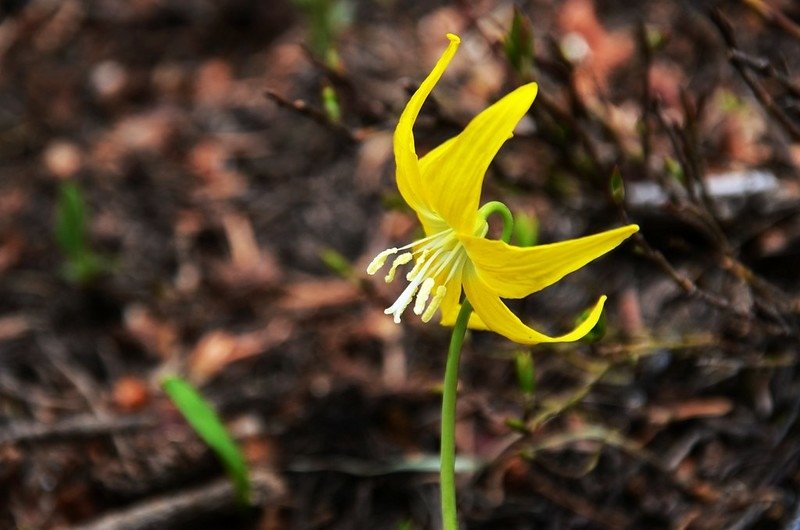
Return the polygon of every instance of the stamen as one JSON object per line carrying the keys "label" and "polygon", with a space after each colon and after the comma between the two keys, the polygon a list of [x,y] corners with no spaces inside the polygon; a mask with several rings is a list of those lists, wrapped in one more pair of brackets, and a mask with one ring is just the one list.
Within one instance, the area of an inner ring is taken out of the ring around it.
{"label": "stamen", "polygon": [[420,282],[411,282],[397,299],[392,306],[384,310],[384,314],[394,314],[394,323],[400,323],[400,317],[401,315],[411,302],[416,292]]}
{"label": "stamen", "polygon": [[396,271],[399,266],[406,264],[411,261],[412,255],[409,251],[396,257],[388,273],[385,277],[385,282],[388,283],[392,282],[395,276]]}
{"label": "stamen", "polygon": [[448,274],[443,283],[443,285],[448,284],[453,277],[460,271],[463,264],[467,259],[465,253],[460,253],[454,258],[455,263],[451,266]]}
{"label": "stamen", "polygon": [[412,281],[417,275],[427,259],[429,254],[429,249],[422,250],[422,255],[417,259],[415,264],[413,268],[406,274],[406,281]]}
{"label": "stamen", "polygon": [[391,248],[383,251],[377,255],[367,267],[367,272],[369,275],[373,275],[384,266],[388,256],[398,253],[398,248]]}
{"label": "stamen", "polygon": [[435,284],[434,278],[428,277],[423,283],[417,295],[413,311],[416,315],[420,315],[423,311],[427,302],[431,292]]}
{"label": "stamen", "polygon": [[[446,286],[455,276],[460,275],[464,264],[467,260],[466,253],[455,237],[451,228],[401,247],[388,249],[377,256],[369,266],[367,272],[372,275],[384,265],[389,256],[400,253],[395,259],[385,278],[387,283],[393,281],[399,267],[414,260],[414,266],[405,276],[409,283],[400,295],[390,307],[384,310],[385,315],[393,315],[394,323],[400,323],[402,314],[415,300],[413,311],[427,323],[439,308],[447,292]],[[441,285],[437,285],[436,278],[445,277]]]}
{"label": "stamen", "polygon": [[439,249],[427,260],[411,282],[391,307],[385,310],[385,314],[394,314],[394,319],[396,323],[400,323],[400,315],[408,306],[413,298],[415,293],[427,275],[430,268],[435,262],[442,250],[443,249]]}
{"label": "stamen", "polygon": [[430,321],[436,311],[440,306],[444,297],[446,294],[447,290],[444,285],[437,286],[437,288],[433,298],[427,308],[421,316],[421,320],[426,323]]}
{"label": "stamen", "polygon": [[422,239],[416,240],[404,246],[399,248],[398,250],[405,250],[414,247],[420,247],[424,242],[426,247],[431,246],[437,246],[432,243],[436,240],[443,239],[449,237],[453,232],[452,228],[433,234]]}

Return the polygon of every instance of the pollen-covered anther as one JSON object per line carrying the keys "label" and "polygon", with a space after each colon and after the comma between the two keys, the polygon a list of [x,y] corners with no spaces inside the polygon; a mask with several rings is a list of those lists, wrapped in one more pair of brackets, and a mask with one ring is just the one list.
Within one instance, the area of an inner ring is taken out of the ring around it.
{"label": "pollen-covered anther", "polygon": [[396,257],[388,273],[385,277],[385,282],[388,283],[393,282],[397,268],[410,262],[413,256],[410,252],[406,252]]}
{"label": "pollen-covered anther", "polygon": [[373,275],[379,270],[383,267],[388,257],[397,253],[399,249],[397,248],[391,248],[383,251],[376,256],[370,263],[367,268],[367,272],[369,275]]}
{"label": "pollen-covered anther", "polygon": [[416,315],[422,314],[431,292],[435,284],[434,278],[426,278],[422,284],[420,289],[416,297],[415,304],[413,310]]}
{"label": "pollen-covered anther", "polygon": [[392,306],[384,310],[385,315],[392,314],[395,323],[400,323],[400,316],[410,304],[414,297],[419,286],[418,282],[411,282],[406,288],[392,305]]}
{"label": "pollen-covered anther", "polygon": [[444,285],[439,285],[436,289],[434,296],[431,301],[427,308],[422,315],[421,320],[426,323],[431,320],[434,314],[441,304],[444,297],[445,297],[447,290]]}

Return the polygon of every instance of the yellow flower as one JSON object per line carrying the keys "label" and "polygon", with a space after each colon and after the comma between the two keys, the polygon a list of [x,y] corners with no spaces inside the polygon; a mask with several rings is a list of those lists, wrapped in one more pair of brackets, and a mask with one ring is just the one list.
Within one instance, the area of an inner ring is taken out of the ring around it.
{"label": "yellow flower", "polygon": [[484,238],[488,229],[486,215],[478,208],[483,177],[491,161],[531,105],[537,93],[535,82],[518,88],[476,116],[459,135],[445,142],[420,159],[416,154],[412,128],[423,104],[456,52],[461,39],[449,33],[450,44],[432,71],[409,101],[400,118],[394,136],[397,186],[404,199],[416,213],[427,236],[403,247],[384,250],[368,266],[367,272],[372,275],[382,268],[390,256],[396,256],[385,278],[388,283],[393,280],[399,267],[413,263],[406,276],[408,285],[395,302],[384,311],[399,323],[401,315],[414,300],[413,312],[427,322],[441,308],[441,324],[452,326],[459,311],[462,290],[474,309],[469,322],[470,328],[491,330],[519,343],[564,342],[578,340],[592,329],[601,315],[606,296],[601,297],[585,320],[572,331],[557,337],[550,337],[527,326],[507,308],[501,298],[521,298],[545,288],[614,248],[639,229],[634,224],[590,236],[558,243],[523,248]]}

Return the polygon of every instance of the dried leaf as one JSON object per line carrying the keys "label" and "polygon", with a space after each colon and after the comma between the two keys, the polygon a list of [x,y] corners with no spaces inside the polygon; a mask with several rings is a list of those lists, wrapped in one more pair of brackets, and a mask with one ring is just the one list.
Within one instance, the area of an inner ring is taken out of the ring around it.
{"label": "dried leaf", "polygon": [[286,341],[294,330],[291,322],[285,319],[274,319],[263,329],[241,334],[232,334],[223,330],[214,330],[207,333],[199,340],[189,357],[188,368],[192,380],[201,382],[207,380],[217,374],[232,362],[260,354]]}
{"label": "dried leaf", "polygon": [[278,306],[284,310],[303,311],[336,307],[352,303],[360,299],[361,294],[357,286],[350,282],[336,279],[338,280],[312,280],[295,283],[288,286],[283,297],[278,302]]}

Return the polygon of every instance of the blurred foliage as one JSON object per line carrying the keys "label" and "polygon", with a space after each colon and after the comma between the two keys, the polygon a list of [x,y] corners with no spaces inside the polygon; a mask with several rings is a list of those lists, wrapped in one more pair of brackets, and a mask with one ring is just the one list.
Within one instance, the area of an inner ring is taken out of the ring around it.
{"label": "blurred foliage", "polygon": [[522,212],[518,212],[515,216],[513,230],[514,240],[518,246],[525,247],[537,245],[539,238],[539,224],[538,220],[535,216]]}
{"label": "blurred foliage", "polygon": [[616,166],[611,174],[610,183],[610,193],[613,201],[618,205],[624,203],[625,193],[624,181],[619,170]]}
{"label": "blurred foliage", "polygon": [[341,109],[337,95],[334,88],[327,84],[322,87],[322,96],[323,106],[326,115],[331,122],[340,123],[342,116]]}
{"label": "blurred foliage", "polygon": [[397,530],[412,530],[414,527],[413,522],[410,520],[406,520],[401,522],[396,526]]}
{"label": "blurred foliage", "polygon": [[56,213],[55,231],[55,237],[66,259],[63,272],[66,278],[71,282],[79,284],[86,284],[111,270],[112,265],[109,260],[93,252],[88,243],[87,230],[87,216],[85,202],[80,188],[73,182],[63,182],[60,187]]}
{"label": "blurred foliage", "polygon": [[353,277],[353,268],[351,263],[346,257],[336,250],[331,248],[325,248],[320,253],[320,258],[327,268],[338,276],[345,279],[349,279]]}
{"label": "blurred foliage", "polygon": [[518,385],[520,389],[526,397],[532,397],[535,393],[536,386],[535,377],[535,368],[532,356],[529,351],[520,351],[515,356],[515,368]]}
{"label": "blurred foliage", "polygon": [[340,62],[335,47],[335,42],[338,35],[343,29],[351,23],[353,16],[353,4],[348,0],[294,0],[294,2],[304,13],[308,23],[309,39],[308,43],[312,52],[327,63],[328,67],[339,70]]}
{"label": "blurred foliage", "polygon": [[664,156],[664,170],[666,174],[675,180],[680,183],[685,183],[685,176],[683,168],[679,162],[675,159],[669,156]]}
{"label": "blurred foliage", "polygon": [[533,78],[534,53],[533,34],[532,24],[528,16],[515,6],[510,29],[504,40],[504,49],[507,59],[514,70],[519,74],[522,79],[527,81]]}

